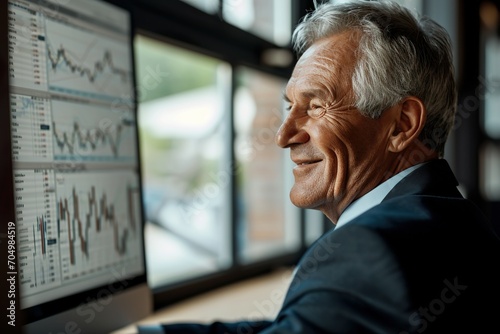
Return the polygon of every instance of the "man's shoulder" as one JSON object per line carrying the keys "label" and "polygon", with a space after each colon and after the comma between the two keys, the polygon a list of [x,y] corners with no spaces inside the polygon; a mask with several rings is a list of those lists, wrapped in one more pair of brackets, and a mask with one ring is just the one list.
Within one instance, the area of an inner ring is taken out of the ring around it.
{"label": "man's shoulder", "polygon": [[365,212],[352,221],[353,223],[375,228],[395,229],[404,228],[415,228],[422,229],[426,228],[441,229],[449,229],[466,228],[471,229],[474,225],[483,226],[487,224],[487,219],[481,210],[471,201],[462,197],[458,197],[438,196],[434,194],[408,194],[388,199],[383,201],[378,205]]}
{"label": "man's shoulder", "polygon": [[459,263],[459,258],[469,259],[472,253],[485,258],[493,254],[500,257],[500,240],[491,225],[477,207],[469,200],[462,198],[450,198],[431,195],[413,195],[400,196],[385,201],[365,212],[339,228],[328,232],[318,241],[316,247],[324,248],[325,246],[339,244],[339,249],[349,249],[360,257],[371,258],[373,254],[384,254],[398,263],[411,263],[416,266],[433,263],[437,264],[449,261]]}

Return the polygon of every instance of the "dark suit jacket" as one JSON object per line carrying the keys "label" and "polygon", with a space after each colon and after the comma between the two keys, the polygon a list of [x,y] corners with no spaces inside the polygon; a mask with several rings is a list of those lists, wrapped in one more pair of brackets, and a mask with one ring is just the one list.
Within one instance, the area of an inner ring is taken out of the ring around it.
{"label": "dark suit jacket", "polygon": [[247,334],[342,333],[500,333],[500,276],[497,272],[500,265],[500,242],[478,209],[469,201],[463,198],[457,189],[457,182],[446,161],[435,160],[417,169],[397,184],[381,203],[339,228],[329,231],[310,247],[299,263],[282,308],[275,320],[266,322],[216,323],[209,325],[179,324],[163,326],[166,333],[243,333]]}

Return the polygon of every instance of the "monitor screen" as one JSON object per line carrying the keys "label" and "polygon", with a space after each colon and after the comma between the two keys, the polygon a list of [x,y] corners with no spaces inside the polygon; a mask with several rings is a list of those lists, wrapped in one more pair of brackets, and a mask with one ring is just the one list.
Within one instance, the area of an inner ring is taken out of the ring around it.
{"label": "monitor screen", "polygon": [[[135,291],[134,304],[141,298],[149,304],[147,289],[137,289],[146,285],[142,207],[132,44],[132,27],[130,11],[121,6],[98,0],[71,1],[63,0],[8,0],[8,46],[10,121],[13,189],[17,248],[17,284],[19,288],[19,308],[23,312],[27,330],[40,333],[40,322],[45,321],[47,330],[57,332],[49,318],[65,313],[63,320],[74,322],[78,329],[88,327],[103,332],[135,320],[136,315],[119,313],[114,308],[123,307],[127,292]],[[116,322],[104,315],[108,312],[123,319]],[[98,317],[106,317],[107,325],[98,324]],[[146,305],[141,316],[149,309]]]}

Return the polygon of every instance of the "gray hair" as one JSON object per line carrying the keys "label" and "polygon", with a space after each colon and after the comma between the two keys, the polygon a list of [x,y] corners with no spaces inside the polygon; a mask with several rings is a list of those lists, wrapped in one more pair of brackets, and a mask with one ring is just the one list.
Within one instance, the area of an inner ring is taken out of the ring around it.
{"label": "gray hair", "polygon": [[427,120],[419,139],[428,147],[436,151],[441,157],[444,153],[445,142],[454,122],[457,98],[450,38],[445,29],[429,18],[416,16],[408,9],[394,2],[357,0],[337,5],[326,3],[318,6],[315,11],[308,13],[294,30],[293,37],[293,45],[296,52],[300,55],[319,39],[350,30],[356,30],[361,32],[357,53],[357,60],[352,79],[352,85],[355,96],[354,105],[364,116],[378,119],[384,110],[396,104],[407,96],[415,96],[422,100],[427,110]]}

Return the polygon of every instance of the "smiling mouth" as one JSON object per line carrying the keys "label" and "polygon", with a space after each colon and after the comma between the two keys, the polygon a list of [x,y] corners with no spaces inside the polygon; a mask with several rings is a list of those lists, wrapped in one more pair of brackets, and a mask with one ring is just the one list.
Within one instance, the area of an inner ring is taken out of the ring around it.
{"label": "smiling mouth", "polygon": [[299,166],[303,166],[310,165],[323,161],[321,160],[317,160],[315,161],[310,161],[302,162],[298,162],[296,163],[298,167]]}

